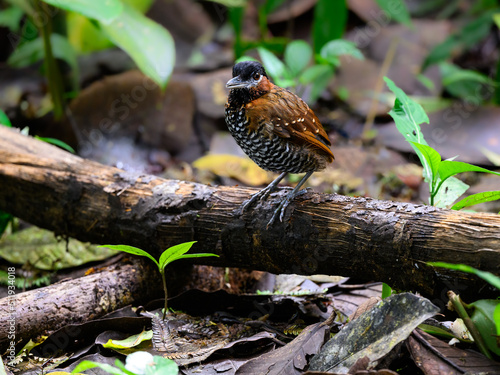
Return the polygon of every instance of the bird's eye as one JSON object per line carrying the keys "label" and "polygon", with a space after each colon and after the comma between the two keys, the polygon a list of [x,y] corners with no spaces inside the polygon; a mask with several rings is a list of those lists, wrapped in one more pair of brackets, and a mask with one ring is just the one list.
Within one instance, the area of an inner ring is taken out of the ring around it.
{"label": "bird's eye", "polygon": [[253,78],[255,80],[259,80],[260,76],[260,73],[254,73]]}

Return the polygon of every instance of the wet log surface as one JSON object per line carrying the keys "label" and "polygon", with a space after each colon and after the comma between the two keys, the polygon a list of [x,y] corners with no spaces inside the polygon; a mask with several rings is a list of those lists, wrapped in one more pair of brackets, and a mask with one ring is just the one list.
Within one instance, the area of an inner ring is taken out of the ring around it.
{"label": "wet log surface", "polygon": [[205,185],[131,173],[81,158],[7,128],[0,128],[0,209],[57,234],[95,243],[116,243],[137,246],[157,256],[165,248],[183,242],[197,240],[192,252],[215,252],[221,258],[199,258],[191,261],[202,264],[263,270],[275,273],[324,274],[350,276],[363,281],[383,281],[400,290],[415,291],[433,299],[444,300],[447,290],[452,289],[466,298],[490,294],[494,292],[484,282],[469,274],[430,267],[425,263],[432,261],[462,263],[500,275],[500,215],[458,212],[421,205],[309,192],[299,197],[289,206],[283,223],[277,222],[267,230],[267,224],[277,203],[288,190],[281,190],[243,215],[237,210],[241,204],[255,189]]}

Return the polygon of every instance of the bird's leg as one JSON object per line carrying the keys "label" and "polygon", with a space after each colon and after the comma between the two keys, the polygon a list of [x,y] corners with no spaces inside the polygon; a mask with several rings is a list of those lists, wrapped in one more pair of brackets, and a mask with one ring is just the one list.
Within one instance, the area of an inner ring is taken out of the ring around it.
{"label": "bird's leg", "polygon": [[286,208],[295,197],[302,194],[306,192],[306,190],[299,190],[306,181],[313,173],[315,171],[311,171],[306,173],[306,174],[300,181],[297,185],[282,201],[274,212],[272,217],[267,226],[268,227],[273,224],[279,214],[280,221],[282,222]]}
{"label": "bird's leg", "polygon": [[242,212],[244,212],[255,202],[260,199],[263,200],[267,198],[276,188],[279,183],[287,174],[287,172],[283,172],[273,181],[266,187],[258,192],[252,195],[251,198],[244,202],[241,208]]}

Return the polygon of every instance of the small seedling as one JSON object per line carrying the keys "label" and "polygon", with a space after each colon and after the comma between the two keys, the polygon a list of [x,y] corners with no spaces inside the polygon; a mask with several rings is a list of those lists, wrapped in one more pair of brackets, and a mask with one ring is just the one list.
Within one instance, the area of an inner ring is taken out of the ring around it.
{"label": "small seedling", "polygon": [[157,266],[161,275],[165,297],[165,302],[163,314],[163,319],[165,319],[168,306],[167,305],[168,296],[165,272],[165,267],[170,263],[176,260],[189,258],[193,258],[213,256],[219,257],[219,255],[211,253],[184,254],[189,251],[192,246],[196,241],[191,241],[173,246],[165,250],[161,255],[158,262],[152,255],[143,250],[132,246],[124,245],[105,245],[99,246],[121,251],[136,255],[147,257],[153,261]]}
{"label": "small seedling", "polygon": [[477,204],[500,199],[500,190],[483,192],[471,195],[458,202],[454,203],[470,186],[453,176],[460,173],[472,171],[500,175],[500,173],[466,163],[452,160],[442,160],[440,153],[428,145],[419,126],[423,123],[429,123],[429,118],[420,104],[414,101],[409,97],[386,76],[384,79],[388,87],[396,96],[394,107],[389,113],[395,121],[396,127],[413,148],[421,161],[423,168],[423,177],[429,186],[430,197],[429,204],[439,207],[450,207],[456,210]]}

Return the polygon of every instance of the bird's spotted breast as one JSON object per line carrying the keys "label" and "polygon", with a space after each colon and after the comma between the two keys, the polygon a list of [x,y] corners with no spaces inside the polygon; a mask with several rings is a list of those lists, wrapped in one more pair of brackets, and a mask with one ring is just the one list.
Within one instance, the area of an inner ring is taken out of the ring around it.
{"label": "bird's spotted breast", "polygon": [[266,124],[263,124],[255,130],[248,130],[249,123],[244,108],[234,109],[230,107],[226,109],[226,122],[229,130],[233,137],[246,154],[257,164],[262,168],[269,171],[276,172],[302,173],[310,171],[320,170],[324,168],[326,164],[323,158],[319,157],[308,149],[302,146],[291,143],[287,140],[273,134],[267,135],[263,134]]}

